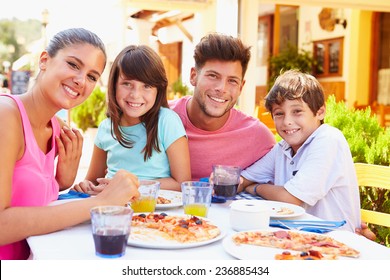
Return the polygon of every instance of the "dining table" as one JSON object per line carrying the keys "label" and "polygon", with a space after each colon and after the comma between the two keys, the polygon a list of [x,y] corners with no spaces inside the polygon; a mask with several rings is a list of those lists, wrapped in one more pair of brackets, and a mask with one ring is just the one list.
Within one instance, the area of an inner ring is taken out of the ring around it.
{"label": "dining table", "polygon": [[[253,196],[248,193],[239,193],[234,200],[228,200],[222,203],[212,203],[209,209],[207,218],[219,227],[221,231],[221,235],[212,242],[202,243],[198,246],[186,246],[173,248],[161,246],[155,247],[135,244],[126,246],[126,254],[118,259],[125,260],[224,260],[251,259],[273,260],[275,255],[275,249],[265,248],[257,246],[250,251],[240,251],[241,248],[232,248],[230,240],[232,235],[238,231],[233,230],[230,223],[230,205],[235,200],[247,199],[245,200],[262,199]],[[41,260],[96,260],[102,258],[95,255],[95,250],[90,221],[88,221],[78,225],[66,228],[62,230],[47,234],[27,237],[27,241],[31,249],[32,255],[32,259]],[[346,258],[352,260],[356,259],[363,260],[390,260],[390,249],[353,232],[339,229],[336,229],[326,233],[335,239],[352,247],[360,252],[359,258]],[[175,207],[155,210],[156,213],[165,213],[169,215],[184,215],[183,207],[180,205]],[[291,218],[287,220],[306,221],[322,221],[319,218],[304,212],[298,216]],[[74,199],[61,200],[51,204],[65,203]],[[269,227],[270,230],[275,230],[275,227]]]}

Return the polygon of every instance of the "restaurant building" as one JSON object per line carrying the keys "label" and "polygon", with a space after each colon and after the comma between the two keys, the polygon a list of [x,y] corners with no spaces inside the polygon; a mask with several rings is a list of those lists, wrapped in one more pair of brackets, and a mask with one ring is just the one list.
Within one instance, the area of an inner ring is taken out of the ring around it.
{"label": "restaurant building", "polygon": [[301,1],[291,0],[169,0],[164,1],[148,0],[127,0],[122,2],[124,6],[124,20],[127,24],[127,30],[123,40],[123,45],[137,38],[138,43],[145,43],[154,46],[162,56],[167,69],[170,85],[179,78],[189,85],[189,70],[193,63],[192,53],[195,45],[203,35],[213,31],[239,36],[246,43],[252,46],[252,59],[249,65],[246,77],[246,83],[239,101],[239,108],[249,114],[253,114],[256,105],[260,102],[267,92],[268,74],[268,59],[270,55],[276,55],[290,43],[301,49],[311,51],[319,65],[315,71],[315,75],[324,87],[326,95],[334,94],[337,100],[343,100],[350,106],[382,104],[390,106],[390,2],[386,0],[343,0],[333,1],[305,0]]}

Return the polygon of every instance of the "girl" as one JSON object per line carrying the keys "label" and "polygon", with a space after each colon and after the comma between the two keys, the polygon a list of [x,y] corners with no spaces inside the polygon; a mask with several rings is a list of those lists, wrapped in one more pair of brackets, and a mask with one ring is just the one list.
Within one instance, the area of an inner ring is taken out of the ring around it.
{"label": "girl", "polygon": [[46,50],[41,53],[39,61],[39,73],[33,87],[26,93],[18,96],[6,95],[0,96],[0,139],[0,259],[25,259],[29,257],[30,251],[25,237],[49,233],[72,226],[90,219],[89,209],[98,205],[124,205],[129,201],[139,196],[137,189],[139,184],[135,176],[125,171],[121,171],[111,180],[103,181],[107,186],[104,191],[95,197],[55,206],[46,206],[52,201],[57,199],[59,191],[69,188],[75,179],[81,154],[83,140],[79,131],[68,127],[54,115],[62,109],[70,109],[80,104],[88,98],[104,69],[106,62],[104,43],[93,33],[84,29],[78,28],[63,31],[54,36]]}
{"label": "girl", "polygon": [[163,64],[157,53],[149,47],[144,45],[137,46],[131,45],[122,50],[116,58],[110,72],[108,87],[108,117],[99,126],[91,161],[85,180],[73,188],[78,191],[94,194],[99,192],[104,186],[99,186],[97,179],[105,176],[110,178],[120,169],[125,169],[137,175],[139,179],[155,179],[161,182],[161,189],[180,190],[180,182],[191,179],[188,143],[183,125],[177,114],[168,108],[167,97],[167,78]]}

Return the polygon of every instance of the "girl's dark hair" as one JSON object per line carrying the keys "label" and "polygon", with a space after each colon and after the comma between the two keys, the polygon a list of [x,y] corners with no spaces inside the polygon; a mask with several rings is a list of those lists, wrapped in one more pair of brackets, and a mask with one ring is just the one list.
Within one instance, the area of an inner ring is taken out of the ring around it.
{"label": "girl's dark hair", "polygon": [[[308,106],[315,116],[321,107],[325,105],[325,100],[322,86],[321,85],[316,78],[309,74],[300,72],[299,70],[293,69],[294,70],[289,70],[278,76],[273,86],[265,98],[265,106],[272,114],[272,106],[275,104],[281,105],[285,100],[302,100],[309,105]],[[323,123],[322,119],[321,123]]]}
{"label": "girl's dark hair", "polygon": [[131,45],[124,48],[118,55],[114,61],[110,72],[108,84],[108,106],[107,115],[111,120],[111,134],[121,145],[127,148],[132,148],[134,143],[131,139],[130,135],[126,135],[120,127],[120,123],[123,112],[118,104],[116,100],[116,86],[119,76],[121,75],[130,80],[136,80],[157,88],[157,93],[156,100],[152,108],[140,118],[142,124],[146,127],[147,139],[146,145],[143,150],[145,161],[152,156],[153,149],[160,153],[158,138],[158,125],[159,111],[162,106],[168,108],[167,95],[167,90],[168,82],[164,66],[160,57],[153,49],[145,45]]}
{"label": "girl's dark hair", "polygon": [[106,50],[105,52],[105,46],[102,40],[94,33],[90,31],[83,28],[70,28],[72,29],[67,29],[59,32],[50,40],[46,49],[49,55],[53,58],[58,52],[58,51],[70,46],[77,44],[83,44],[87,43],[101,50],[107,60]]}
{"label": "girl's dark hair", "polygon": [[242,78],[244,78],[248,65],[251,55],[250,51],[250,47],[245,46],[240,39],[227,35],[216,33],[210,33],[201,39],[201,41],[196,45],[194,53],[195,65],[196,69],[201,69],[207,61],[211,60],[230,61],[240,61],[242,68]]}

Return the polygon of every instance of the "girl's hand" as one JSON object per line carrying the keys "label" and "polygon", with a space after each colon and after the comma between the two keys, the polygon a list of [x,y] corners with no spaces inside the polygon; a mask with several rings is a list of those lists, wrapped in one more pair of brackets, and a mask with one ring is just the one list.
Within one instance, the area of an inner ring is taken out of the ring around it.
{"label": "girl's hand", "polygon": [[78,192],[85,193],[92,195],[96,195],[102,191],[106,185],[107,184],[103,184],[95,185],[91,182],[92,181],[86,180],[74,185],[72,189]]}

